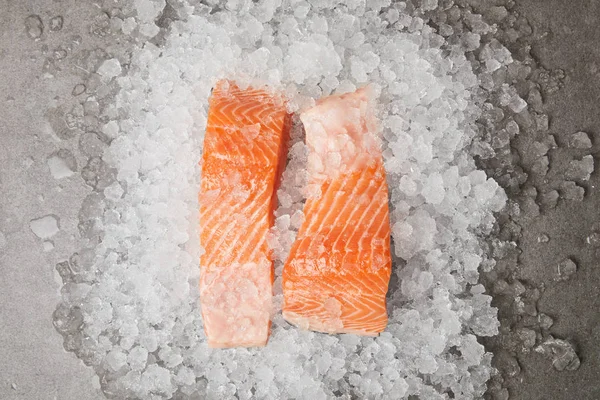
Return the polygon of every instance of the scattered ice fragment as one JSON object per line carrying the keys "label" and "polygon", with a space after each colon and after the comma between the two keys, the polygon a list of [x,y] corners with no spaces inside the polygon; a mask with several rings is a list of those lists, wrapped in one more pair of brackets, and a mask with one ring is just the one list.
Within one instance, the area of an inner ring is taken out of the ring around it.
{"label": "scattered ice fragment", "polygon": [[400,190],[406,194],[406,195],[411,196],[417,193],[417,184],[411,179],[408,176],[404,175],[400,180],[400,187],[399,185]]}
{"label": "scattered ice fragment", "polygon": [[549,127],[549,118],[547,114],[535,114],[535,118],[537,130],[540,131],[548,131]]}
{"label": "scattered ice fragment", "polygon": [[148,352],[145,347],[140,346],[136,346],[130,351],[127,357],[127,362],[131,365],[132,370],[136,371],[140,371],[144,369],[146,365],[148,357]]}
{"label": "scattered ice fragment", "polygon": [[98,102],[91,98],[86,101],[83,105],[84,114],[87,116],[99,116],[100,106]]}
{"label": "scattered ice fragment", "polygon": [[507,84],[503,84],[502,89],[499,100],[502,106],[507,106],[513,112],[518,114],[527,108],[527,102],[520,97],[517,92],[515,88]]}
{"label": "scattered ice fragment", "polygon": [[538,236],[537,241],[539,243],[548,243],[550,239],[548,235],[544,234],[542,234]]}
{"label": "scattered ice fragment", "polygon": [[595,246],[595,247],[600,246],[600,233],[598,232],[593,232],[585,238],[587,239],[585,240],[588,245]]}
{"label": "scattered ice fragment", "polygon": [[120,351],[115,349],[108,353],[105,359],[105,361],[109,367],[113,371],[117,371],[126,365],[127,359],[127,355]]}
{"label": "scattered ice fragment", "polygon": [[577,268],[576,264],[569,258],[567,258],[559,263],[557,266],[557,280],[561,281],[565,281],[569,279],[576,272]]}
{"label": "scattered ice fragment", "polygon": [[439,204],[443,201],[445,194],[444,186],[444,182],[442,176],[438,173],[434,173],[430,175],[424,185],[422,192],[421,192],[427,202],[434,204]]}
{"label": "scattered ice fragment", "polygon": [[536,112],[543,112],[543,101],[542,96],[540,92],[537,88],[532,88],[529,93],[528,98],[528,102]]}
{"label": "scattered ice fragment", "polygon": [[302,211],[301,210],[297,210],[291,217],[290,222],[291,227],[295,229],[299,229],[304,220],[304,215]]}
{"label": "scattered ice fragment", "polygon": [[64,48],[60,47],[59,47],[55,49],[53,53],[53,57],[57,62],[66,58],[68,54],[66,50]]}
{"label": "scattered ice fragment", "polygon": [[54,249],[54,245],[52,241],[44,241],[43,244],[43,250],[46,252],[52,251]]}
{"label": "scattered ice fragment", "polygon": [[439,25],[439,34],[445,37],[451,36],[454,32],[453,28],[450,25],[443,23]]}
{"label": "scattered ice fragment", "polygon": [[76,46],[80,45],[82,41],[82,37],[79,35],[74,35],[72,36],[71,37],[71,43],[72,43]]}
{"label": "scattered ice fragment", "polygon": [[556,339],[551,336],[542,343],[542,344],[535,348],[537,352],[548,355],[552,360],[552,364],[555,369],[559,371],[569,370],[570,371],[577,370],[580,365],[580,361],[574,349],[572,344],[567,341],[560,339]]}
{"label": "scattered ice fragment", "polygon": [[49,238],[53,236],[59,232],[59,220],[57,216],[51,215],[46,215],[46,216],[31,220],[30,223],[30,227],[34,234],[40,238],[45,239]]}
{"label": "scattered ice fragment", "polygon": [[139,33],[146,37],[151,38],[157,35],[160,31],[160,29],[156,24],[152,23],[146,23],[141,25],[139,29]]}
{"label": "scattered ice fragment", "polygon": [[493,292],[497,294],[506,294],[510,291],[510,287],[508,283],[504,280],[502,279],[498,279],[494,284]]}
{"label": "scattered ice fragment", "polygon": [[103,37],[107,36],[110,32],[110,28],[111,20],[109,14],[103,11],[102,11],[93,18],[90,27],[90,32],[91,34],[99,37]]}
{"label": "scattered ice fragment", "polygon": [[100,67],[98,68],[97,73],[107,80],[109,80],[121,74],[122,70],[120,62],[115,58],[104,61]]}
{"label": "scattered ice fragment", "polygon": [[277,228],[277,229],[282,230],[280,231],[287,230],[290,226],[290,224],[291,220],[290,215],[286,214],[276,218],[275,224]]}
{"label": "scattered ice fragment", "polygon": [[162,367],[156,364],[153,364],[148,366],[142,375],[140,383],[141,387],[146,389],[144,390],[150,393],[155,392],[164,393],[167,398],[170,398],[175,391],[171,379],[171,375],[168,369]]}
{"label": "scattered ice fragment", "polygon": [[255,372],[255,373],[258,379],[262,381],[263,384],[269,384],[274,378],[274,372],[269,368],[263,365],[260,365]]}
{"label": "scattered ice fragment", "polygon": [[518,330],[517,334],[519,338],[522,342],[524,347],[527,348],[532,348],[535,346],[536,340],[536,333],[534,330],[526,328],[522,328]]}
{"label": "scattered ice fragment", "polygon": [[56,264],[55,267],[56,270],[64,283],[72,282],[73,280],[73,271],[68,261],[63,261]]}
{"label": "scattered ice fragment", "polygon": [[521,370],[520,366],[516,358],[512,354],[505,350],[499,350],[496,355],[496,362],[497,368],[503,372],[510,377],[514,377],[520,374]]}
{"label": "scattered ice fragment", "polygon": [[159,15],[164,8],[165,4],[165,0],[134,0],[135,8],[137,11],[137,16],[141,21],[146,22],[153,22]]}
{"label": "scattered ice fragment", "polygon": [[87,93],[95,93],[98,89],[102,83],[102,77],[97,73],[93,73],[88,76],[88,78],[85,83]]}
{"label": "scattered ice fragment", "polygon": [[579,181],[585,181],[589,180],[591,174],[594,170],[594,160],[592,155],[588,155],[579,160],[574,160],[570,161],[564,176],[568,179]]}
{"label": "scattered ice fragment", "polygon": [[545,329],[546,330],[550,328],[553,324],[553,319],[549,316],[543,313],[540,313],[537,318],[541,329]]}
{"label": "scattered ice fragment", "polygon": [[498,60],[494,59],[489,59],[485,61],[485,64],[488,72],[493,72],[499,69],[502,65]]}
{"label": "scattered ice fragment", "polygon": [[537,195],[537,190],[536,188],[532,186],[527,186],[529,187],[524,187],[522,192],[524,196],[529,196],[527,197],[535,198]]}
{"label": "scattered ice fragment", "polygon": [[537,141],[532,144],[532,151],[534,156],[537,157],[541,157],[547,155],[548,152],[551,147],[548,143],[544,142]]}
{"label": "scattered ice fragment", "polygon": [[535,160],[531,168],[531,171],[536,174],[543,176],[547,174],[549,166],[549,160],[548,156],[543,156]]}
{"label": "scattered ice fragment", "polygon": [[196,376],[194,372],[189,368],[185,367],[181,367],[183,368],[180,368],[176,376],[176,380],[177,380],[185,385],[191,386],[192,385],[196,382]]}
{"label": "scattered ice fragment", "polygon": [[576,182],[570,181],[565,181],[561,186],[560,190],[563,197],[567,200],[582,201],[584,197],[585,192],[584,188],[577,186]]}
{"label": "scattered ice fragment", "polygon": [[296,4],[294,12],[294,16],[299,19],[305,19],[310,10],[310,5],[306,3],[301,3],[297,5]]}
{"label": "scattered ice fragment", "polygon": [[547,209],[554,208],[557,204],[557,202],[559,197],[559,193],[555,190],[551,190],[551,191],[544,193],[540,195],[540,199],[541,205]]}
{"label": "scattered ice fragment", "polygon": [[51,31],[56,32],[61,30],[63,26],[63,17],[59,15],[52,18],[51,18],[49,26]]}
{"label": "scattered ice fragment", "polygon": [[592,147],[592,143],[589,136],[586,132],[580,131],[571,135],[569,139],[569,147],[579,149],[588,149]]}
{"label": "scattered ice fragment", "polygon": [[518,125],[513,119],[506,124],[506,128],[507,132],[512,136],[510,137],[513,137],[520,133],[519,132],[520,130]]}
{"label": "scattered ice fragment", "polygon": [[117,122],[113,120],[114,121],[109,121],[108,123],[103,126],[102,131],[109,139],[113,139],[117,137],[119,132],[119,127]]}
{"label": "scattered ice fragment", "polygon": [[423,0],[421,4],[421,8],[426,11],[431,10],[435,10],[438,6],[438,0]]}
{"label": "scattered ice fragment", "polygon": [[137,25],[135,18],[131,17],[124,19],[122,26],[121,24],[121,29],[123,33],[127,35],[132,33],[136,27]]}
{"label": "scattered ice fragment", "polygon": [[480,46],[480,42],[481,36],[478,34],[470,32],[466,32],[463,36],[462,38],[464,49],[468,52],[473,51],[479,48]]}
{"label": "scattered ice fragment", "polygon": [[96,132],[92,132],[88,131],[81,134],[79,140],[79,149],[86,155],[92,157],[98,157],[102,155],[103,150],[105,146],[105,143],[101,141],[99,136]]}
{"label": "scattered ice fragment", "polygon": [[43,23],[41,19],[38,15],[29,15],[25,20],[25,26],[26,32],[29,37],[33,39],[38,39],[42,36],[44,27]]}
{"label": "scattered ice fragment", "polygon": [[508,11],[507,10],[504,6],[492,6],[487,10],[485,14],[488,18],[489,20],[493,22],[498,23],[505,19],[508,15]]}
{"label": "scattered ice fragment", "polygon": [[57,152],[53,154],[48,158],[47,163],[49,168],[52,175],[55,179],[60,179],[71,176],[76,169],[76,162],[75,158],[69,150],[62,149]]}
{"label": "scattered ice fragment", "polygon": [[113,184],[109,186],[104,189],[104,193],[107,199],[115,201],[119,200],[122,196],[124,192],[123,188],[121,186],[118,182],[114,182]]}

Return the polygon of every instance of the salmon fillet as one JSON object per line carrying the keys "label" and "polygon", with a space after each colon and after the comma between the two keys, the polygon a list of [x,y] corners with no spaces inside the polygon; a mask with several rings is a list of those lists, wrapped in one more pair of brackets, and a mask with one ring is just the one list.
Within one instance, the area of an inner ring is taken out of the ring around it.
{"label": "salmon fillet", "polygon": [[350,333],[373,336],[384,330],[387,324],[386,297],[391,272],[390,229],[388,203],[388,191],[381,153],[373,102],[367,87],[353,93],[325,98],[300,116],[306,131],[306,141],[308,148],[309,195],[304,207],[305,218],[283,270],[284,318],[298,327],[328,333]]}
{"label": "salmon fillet", "polygon": [[200,211],[200,240],[204,252],[201,256],[200,298],[206,336],[210,347],[265,346],[269,334],[273,277],[273,264],[266,236],[274,221],[273,211],[276,204],[276,191],[282,167],[286,161],[287,144],[291,119],[281,98],[262,89],[251,88],[241,89],[232,82],[220,81],[213,90],[210,100],[208,118],[202,158],[202,177],[199,197]]}

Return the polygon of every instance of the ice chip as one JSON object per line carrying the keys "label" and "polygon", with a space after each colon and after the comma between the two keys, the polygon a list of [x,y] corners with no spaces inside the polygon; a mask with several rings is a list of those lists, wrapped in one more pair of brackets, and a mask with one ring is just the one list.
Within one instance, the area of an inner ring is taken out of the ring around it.
{"label": "ice chip", "polygon": [[571,135],[569,139],[569,146],[573,148],[580,149],[588,149],[592,147],[592,143],[589,136],[586,132],[580,131]]}
{"label": "ice chip", "polygon": [[137,23],[133,17],[129,17],[129,18],[124,19],[122,24],[121,25],[121,29],[124,34],[128,35],[132,33],[135,29],[137,27]]}
{"label": "ice chip", "polygon": [[113,350],[107,354],[105,360],[109,368],[113,371],[117,371],[126,365],[127,355],[122,352],[117,350]]}
{"label": "ice chip", "polygon": [[424,183],[423,188],[421,194],[425,197],[426,202],[434,204],[439,204],[443,201],[445,194],[444,182],[442,176],[438,173],[434,173],[428,177]]}
{"label": "ice chip", "polygon": [[295,229],[299,229],[304,220],[304,215],[302,211],[301,210],[297,210],[291,217],[290,222],[292,228]]}
{"label": "ice chip", "polygon": [[575,263],[571,259],[567,258],[559,263],[557,267],[557,279],[562,281],[563,280],[567,280],[577,271],[577,267]]}
{"label": "ice chip", "polygon": [[109,80],[122,74],[122,70],[121,65],[118,60],[113,58],[109,60],[104,61],[98,69],[97,73],[103,77],[104,79]]}
{"label": "ice chip", "polygon": [[44,31],[44,25],[41,19],[38,15],[29,15],[25,20],[25,26],[26,32],[29,37],[33,39],[39,39],[42,35]]}
{"label": "ice chip", "polygon": [[365,63],[357,57],[351,60],[351,70],[352,76],[355,81],[359,83],[363,83],[367,81],[368,77]]}
{"label": "ice chip", "polygon": [[585,192],[584,188],[578,186],[575,182],[571,181],[565,181],[561,186],[560,190],[561,194],[565,199],[579,201],[583,200]]}
{"label": "ice chip", "polygon": [[290,226],[290,224],[291,220],[290,215],[286,214],[281,216],[280,216],[276,218],[275,224],[277,228],[281,231],[287,230]]}
{"label": "ice chip", "polygon": [[438,0],[423,0],[421,4],[421,8],[424,10],[435,10],[438,6]]}
{"label": "ice chip", "polygon": [[591,174],[594,170],[594,161],[593,156],[588,155],[579,160],[574,160],[570,161],[564,176],[568,179],[579,181],[585,181],[589,180]]}
{"label": "ice chip", "polygon": [[165,4],[165,0],[135,0],[134,2],[138,17],[141,21],[148,22],[154,21],[154,20],[160,13],[164,8]]}
{"label": "ice chip", "polygon": [[535,348],[535,351],[545,354],[551,358],[553,367],[558,371],[562,371],[566,370],[573,371],[578,369],[580,365],[580,360],[575,351],[571,343],[561,339],[556,339],[551,336],[544,341],[541,345]]}
{"label": "ice chip", "polygon": [[76,162],[74,157],[70,151],[62,149],[52,155],[48,158],[47,162],[50,172],[54,179],[60,179],[68,177],[74,174],[74,170],[76,169]]}
{"label": "ice chip", "polygon": [[109,139],[113,139],[118,136],[119,131],[119,127],[117,122],[115,121],[109,121],[102,129],[102,133],[104,133]]}
{"label": "ice chip", "polygon": [[517,95],[515,95],[515,96],[511,98],[508,104],[509,108],[514,112],[519,113],[527,108],[527,102]]}
{"label": "ice chip", "polygon": [[59,220],[57,216],[51,215],[47,215],[30,221],[30,227],[35,235],[42,239],[46,239],[51,237],[60,231],[59,224]]}

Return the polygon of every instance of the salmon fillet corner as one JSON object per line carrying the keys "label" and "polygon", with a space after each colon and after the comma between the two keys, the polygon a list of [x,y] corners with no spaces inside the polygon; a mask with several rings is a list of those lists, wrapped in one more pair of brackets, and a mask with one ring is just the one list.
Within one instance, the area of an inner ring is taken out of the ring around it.
{"label": "salmon fillet corner", "polygon": [[282,167],[286,161],[287,144],[291,120],[283,100],[266,90],[253,88],[241,89],[232,82],[220,80],[211,94],[202,161],[202,177],[199,197],[200,211],[200,241],[204,252],[201,256],[200,293],[204,328],[210,347],[264,346],[269,338],[273,275],[272,257],[267,244],[267,234],[274,221],[273,212],[276,205],[276,191]]}

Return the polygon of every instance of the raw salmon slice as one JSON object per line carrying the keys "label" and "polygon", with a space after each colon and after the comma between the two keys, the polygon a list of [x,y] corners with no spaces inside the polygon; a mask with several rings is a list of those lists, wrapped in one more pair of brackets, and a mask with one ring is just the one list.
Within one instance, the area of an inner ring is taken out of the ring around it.
{"label": "raw salmon slice", "polygon": [[202,160],[202,177],[199,197],[200,207],[200,239],[202,247],[200,284],[201,306],[206,336],[210,347],[265,346],[269,334],[273,276],[273,266],[266,236],[274,221],[273,212],[276,203],[276,190],[282,166],[286,159],[287,143],[291,119],[281,98],[265,90],[253,88],[243,89],[228,81],[220,81],[213,90],[209,104],[209,111]]}
{"label": "raw salmon slice", "polygon": [[381,153],[373,101],[368,87],[353,93],[325,98],[300,116],[306,131],[306,141],[308,148],[309,193],[304,209],[305,218],[283,270],[284,319],[301,328],[330,333],[350,333],[373,336],[384,330],[387,324],[386,295],[391,272],[390,229],[388,203],[388,191]]}

